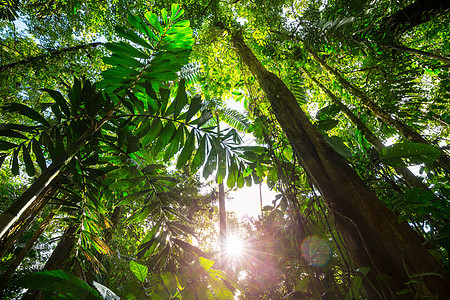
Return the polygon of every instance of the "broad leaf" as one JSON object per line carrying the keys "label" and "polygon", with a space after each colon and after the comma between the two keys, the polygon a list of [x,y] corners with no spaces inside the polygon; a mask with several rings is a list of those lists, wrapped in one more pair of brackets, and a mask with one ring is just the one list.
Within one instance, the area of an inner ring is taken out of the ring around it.
{"label": "broad leaf", "polygon": [[138,263],[132,260],[130,262],[130,270],[133,272],[140,282],[144,283],[146,276],[147,278],[148,271],[148,267],[144,265]]}

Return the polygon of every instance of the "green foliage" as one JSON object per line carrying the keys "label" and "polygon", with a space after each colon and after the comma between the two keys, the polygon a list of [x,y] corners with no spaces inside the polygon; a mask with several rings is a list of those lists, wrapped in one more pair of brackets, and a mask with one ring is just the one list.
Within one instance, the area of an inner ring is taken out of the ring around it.
{"label": "green foliage", "polygon": [[392,166],[399,166],[414,165],[424,163],[429,163],[434,161],[442,155],[441,150],[437,147],[425,144],[417,143],[399,143],[388,147],[383,148],[382,152],[380,154],[380,160],[385,163]]}
{"label": "green foliage", "polygon": [[43,291],[51,295],[56,299],[102,299],[99,293],[85,282],[76,277],[61,270],[54,270],[50,271],[44,271],[26,275],[19,280],[18,285],[25,288]]}
{"label": "green foliage", "polygon": [[130,263],[130,269],[136,276],[141,283],[144,283],[146,276],[147,278],[148,272],[148,267],[140,264],[136,262],[131,260]]}

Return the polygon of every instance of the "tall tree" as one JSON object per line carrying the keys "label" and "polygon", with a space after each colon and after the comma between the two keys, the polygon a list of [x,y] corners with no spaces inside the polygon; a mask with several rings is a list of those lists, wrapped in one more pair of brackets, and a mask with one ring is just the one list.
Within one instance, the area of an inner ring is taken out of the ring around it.
{"label": "tall tree", "polygon": [[[244,62],[257,79],[267,98],[278,121],[285,132],[301,165],[311,177],[314,183],[318,188],[334,217],[337,227],[343,236],[347,247],[354,262],[360,267],[369,266],[371,271],[367,274],[370,283],[366,282],[365,286],[371,298],[375,299],[385,297],[396,298],[410,280],[409,274],[434,273],[438,270],[439,275],[423,279],[426,287],[426,294],[445,298],[449,295],[446,286],[448,279],[440,264],[427,251],[416,234],[405,223],[399,224],[396,217],[368,188],[351,168],[346,161],[325,142],[323,137],[311,123],[298,104],[295,97],[281,80],[274,74],[265,69],[245,43],[239,32],[232,32],[232,41]],[[388,274],[389,280],[382,282],[376,278],[384,278]],[[423,258],[418,262],[417,257]]]}

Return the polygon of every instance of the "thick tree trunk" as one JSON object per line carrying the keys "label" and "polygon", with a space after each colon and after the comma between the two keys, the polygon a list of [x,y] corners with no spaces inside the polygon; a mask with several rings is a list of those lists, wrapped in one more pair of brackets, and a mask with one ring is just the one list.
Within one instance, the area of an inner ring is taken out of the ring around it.
{"label": "thick tree trunk", "polygon": [[[309,48],[305,48],[314,58],[318,62],[327,70],[334,75],[341,85],[361,100],[361,103],[375,115],[388,125],[396,129],[406,138],[412,142],[419,143],[428,144],[430,143],[417,132],[407,125],[393,117],[383,110],[368,96],[360,89],[348,81],[337,71],[328,65],[322,58]],[[450,172],[450,157],[444,153],[438,160],[442,168]]]}
{"label": "thick tree trunk", "polygon": [[[318,188],[334,217],[337,228],[341,233],[355,265],[362,267],[369,267],[370,271],[367,276],[371,284],[364,284],[371,299],[381,299],[383,294],[390,299],[398,298],[396,293],[406,288],[405,283],[410,281],[409,274],[437,273],[442,276],[426,276],[424,288],[418,292],[429,294],[439,294],[440,299],[446,299],[450,297],[448,290],[448,278],[440,265],[421,243],[419,238],[405,223],[399,224],[397,218],[374,194],[362,181],[346,161],[327,144],[321,134],[310,122],[293,95],[279,77],[265,69],[244,42],[240,34],[234,34],[232,40],[242,59],[256,78],[270,103],[274,113],[302,166]],[[376,278],[386,278],[388,275],[390,279],[382,282]]]}
{"label": "thick tree trunk", "polygon": [[109,120],[114,111],[112,109],[102,120],[96,123],[87,130],[83,134],[79,139],[67,147],[67,149],[56,158],[51,164],[35,181],[19,198],[7,211],[0,216],[0,239],[5,235],[13,224],[19,219],[20,219],[29,206],[33,204],[35,200],[41,193],[52,181],[59,173],[62,169],[78,152],[92,136],[96,132],[100,129],[103,124]]}
{"label": "thick tree trunk", "polygon": [[418,0],[413,3],[400,10],[386,18],[382,22],[385,26],[386,30],[393,35],[398,35],[412,28],[421,24],[430,21],[434,17],[438,16],[447,12],[450,8],[450,1],[446,0]]}
{"label": "thick tree trunk", "polygon": [[[339,100],[337,96],[336,96],[321,83],[308,72],[303,67],[303,70],[311,79],[318,86],[328,95],[332,102],[340,107],[340,108],[353,124],[360,130],[362,134],[374,147],[379,154],[385,146],[383,144],[381,140],[376,137],[364,123],[355,115],[352,112],[348,107]],[[429,189],[426,185],[406,167],[395,167],[395,171],[402,176],[408,185],[412,188],[418,188]]]}
{"label": "thick tree trunk", "polygon": [[8,268],[4,273],[0,280],[0,294],[7,285],[11,276],[12,276],[17,268],[26,256],[40,236],[41,236],[48,226],[56,213],[56,210],[52,210],[47,216],[41,224],[37,231],[33,235],[27,242],[26,245],[15,258]]}

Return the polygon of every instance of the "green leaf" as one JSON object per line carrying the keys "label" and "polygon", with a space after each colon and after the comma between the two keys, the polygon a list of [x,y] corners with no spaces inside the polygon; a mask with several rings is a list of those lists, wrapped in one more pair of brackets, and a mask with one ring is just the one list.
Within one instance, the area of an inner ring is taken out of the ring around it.
{"label": "green leaf", "polygon": [[145,189],[147,190],[142,190],[132,194],[130,194],[120,199],[119,204],[118,202],[117,206],[120,206],[128,204],[136,200],[141,197],[146,195],[152,191],[151,189]]}
{"label": "green leaf", "polygon": [[200,139],[198,148],[194,157],[191,164],[191,172],[194,173],[197,171],[200,166],[204,163],[205,159],[206,136],[205,135],[200,138]]}
{"label": "green leaf", "polygon": [[147,54],[141,51],[126,43],[121,41],[122,42],[114,43],[107,43],[105,44],[105,48],[111,51],[116,53],[120,53],[121,55],[125,55],[134,57],[138,58],[147,59],[151,57]]}
{"label": "green leaf", "polygon": [[338,105],[334,104],[332,104],[321,109],[317,112],[316,119],[320,120],[324,120],[333,118],[340,110],[340,108]]}
{"label": "green leaf", "polygon": [[188,111],[187,111],[185,119],[186,119],[186,122],[189,122],[192,117],[198,113],[202,106],[202,102],[201,97],[202,96],[196,95],[191,100]]}
{"label": "green leaf", "polygon": [[380,154],[380,160],[384,163],[396,167],[400,167],[408,165],[412,165],[424,163],[429,163],[434,161],[442,155],[442,151],[438,147],[426,144],[418,143],[398,143],[393,145],[383,148]]}
{"label": "green leaf", "polygon": [[2,107],[5,111],[18,113],[38,122],[45,126],[50,126],[50,125],[47,120],[46,120],[37,112],[29,107],[22,104],[16,103],[10,103]]}
{"label": "green leaf", "polygon": [[32,141],[32,149],[35,156],[38,164],[41,170],[42,171],[46,169],[46,164],[45,159],[43,155],[39,144],[37,140],[33,138]]}
{"label": "green leaf", "polygon": [[328,136],[324,136],[325,142],[326,142],[338,153],[345,158],[349,160],[353,159],[351,151],[344,143],[343,139],[337,136],[333,136],[329,137]]}
{"label": "green leaf", "polygon": [[174,21],[175,20],[183,14],[183,9],[180,9],[180,4],[172,4],[171,9],[171,14],[170,21]]}
{"label": "green leaf", "polygon": [[198,259],[200,264],[205,271],[206,271],[210,270],[213,266],[215,262],[211,260],[207,259],[203,257],[199,257]]}
{"label": "green leaf", "polygon": [[174,116],[175,118],[179,115],[181,111],[185,106],[186,105],[188,100],[185,89],[185,80],[183,79],[181,79],[178,86],[177,94],[175,99]]}
{"label": "green leaf", "polygon": [[166,110],[166,106],[167,107],[170,94],[170,90],[161,87],[159,90],[161,97],[161,114],[164,114]]}
{"label": "green leaf", "polygon": [[164,161],[167,161],[175,155],[178,151],[180,147],[180,145],[184,139],[184,126],[180,125],[175,134],[167,149],[165,150],[164,157]]}
{"label": "green leaf", "polygon": [[99,293],[85,282],[71,274],[68,274],[61,270],[45,270],[45,271],[29,274],[22,277],[17,281],[17,285],[25,288],[49,292],[53,293],[57,293],[60,298],[71,299],[102,299]]}
{"label": "green leaf", "polygon": [[70,118],[70,111],[66,101],[60,92],[54,90],[48,89],[42,89],[42,90],[47,92],[55,101],[61,109],[67,118]]}
{"label": "green leaf", "polygon": [[315,124],[320,131],[327,131],[332,129],[337,126],[339,122],[337,120],[331,119],[324,119],[326,120],[321,120],[315,123]]}
{"label": "green leaf", "polygon": [[194,151],[195,147],[195,133],[192,129],[178,158],[177,165],[176,164],[177,169],[180,169],[183,165],[187,164],[186,163],[192,155]]}
{"label": "green leaf", "polygon": [[217,166],[217,153],[215,147],[211,147],[211,150],[206,161],[203,171],[203,177],[206,179],[211,175],[216,168]]}
{"label": "green leaf", "polygon": [[161,132],[154,148],[152,149],[155,154],[159,153],[166,145],[168,145],[176,129],[175,124],[174,126],[173,122],[169,121]]}
{"label": "green leaf", "polygon": [[9,149],[17,147],[18,145],[16,144],[1,140],[0,141],[0,151],[2,151],[9,150]]}
{"label": "green leaf", "polygon": [[164,31],[158,19],[157,15],[154,15],[156,14],[150,12],[146,12],[144,15],[151,25],[162,35]]}
{"label": "green leaf", "polygon": [[20,174],[19,170],[18,153],[19,149],[15,149],[13,153],[12,164],[11,170],[12,174],[16,176]]}
{"label": "green leaf", "polygon": [[146,276],[147,278],[148,271],[148,267],[144,265],[142,265],[132,260],[130,262],[130,270],[133,272],[140,282],[144,283]]}
{"label": "green leaf", "polygon": [[133,42],[146,48],[152,49],[153,48],[150,44],[135,33],[129,30],[124,27],[120,26],[115,26],[115,30],[118,35]]}
{"label": "green leaf", "polygon": [[25,164],[26,172],[28,176],[33,177],[36,173],[33,162],[32,162],[28,147],[27,148],[24,144],[22,148],[23,150],[23,159]]}
{"label": "green leaf", "polygon": [[15,138],[23,139],[27,140],[28,138],[22,134],[18,132],[11,130],[0,130],[0,136],[10,137]]}
{"label": "green leaf", "polygon": [[154,141],[160,134],[163,128],[163,126],[162,122],[159,118],[155,118],[150,128],[150,129],[143,139],[143,145],[145,146]]}
{"label": "green leaf", "polygon": [[212,112],[209,110],[203,110],[199,119],[198,120],[198,127],[200,127],[211,119],[213,116]]}

